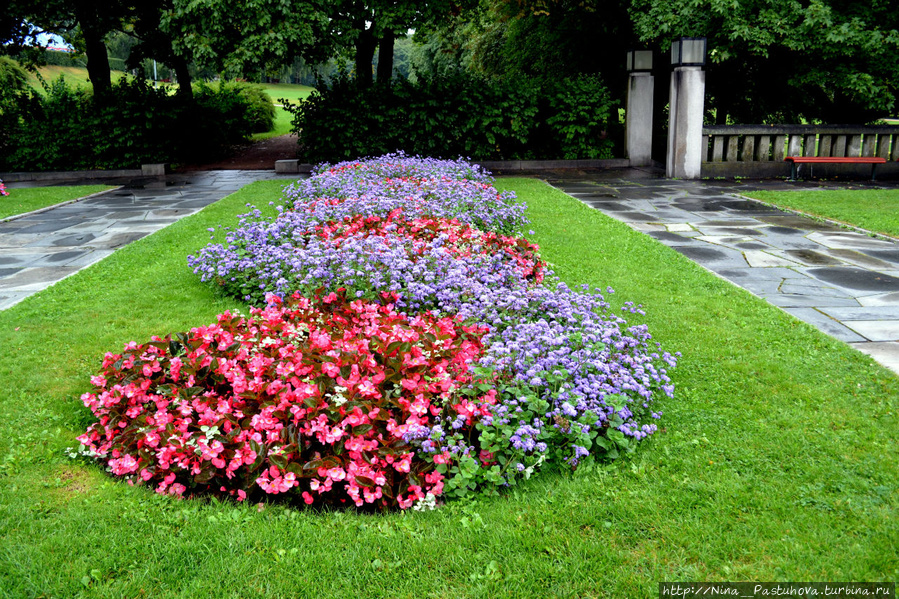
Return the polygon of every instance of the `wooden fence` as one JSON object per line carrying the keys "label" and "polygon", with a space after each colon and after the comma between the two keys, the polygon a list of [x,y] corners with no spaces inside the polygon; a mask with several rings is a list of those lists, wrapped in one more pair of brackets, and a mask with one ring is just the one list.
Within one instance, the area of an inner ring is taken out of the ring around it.
{"label": "wooden fence", "polygon": [[[742,125],[730,126],[717,125],[703,127],[704,139],[702,177],[731,176],[758,177],[789,176],[791,166],[783,160],[785,156],[811,156],[830,157],[875,156],[883,157],[889,163],[878,168],[878,177],[899,178],[899,126],[807,125]],[[809,174],[822,177],[840,175],[870,177],[870,165],[828,165],[809,167]]]}

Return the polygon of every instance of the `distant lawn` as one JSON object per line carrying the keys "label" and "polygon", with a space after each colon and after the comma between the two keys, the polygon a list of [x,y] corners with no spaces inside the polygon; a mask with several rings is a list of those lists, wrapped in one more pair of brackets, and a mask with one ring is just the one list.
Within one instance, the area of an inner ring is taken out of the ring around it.
{"label": "distant lawn", "polygon": [[274,127],[272,131],[261,133],[256,133],[251,136],[252,141],[259,141],[278,136],[286,135],[291,133],[292,121],[293,115],[280,107],[275,107],[276,113]]}
{"label": "distant lawn", "polygon": [[[69,86],[91,88],[91,84],[88,77],[86,68],[80,67],[70,67],[54,65],[40,67],[38,71],[47,83],[51,84],[62,76]],[[29,78],[28,83],[39,93],[43,94],[44,90],[35,74],[29,73]],[[111,75],[114,82],[129,75],[121,71],[112,71]]]}
{"label": "distant lawn", "polygon": [[632,300],[646,305],[647,317],[628,316],[632,324],[645,322],[665,349],[684,353],[673,375],[677,395],[660,401],[662,430],[612,467],[543,473],[501,496],[448,504],[434,511],[373,515],[194,499],[179,501],[114,480],[96,465],[68,459],[65,450],[93,419],[79,400],[106,351],[120,351],[123,343],[211,322],[216,313],[239,304],[199,282],[186,265],[185,256],[209,242],[207,228],[233,223],[248,201],[263,206],[278,195],[283,182],[258,183],[132,245],[0,314],[0,597],[382,597],[399,598],[536,597],[622,598],[657,597],[659,581],[874,581],[899,579],[899,421],[899,378],[860,353],[711,274],[678,253],[538,181],[517,178],[497,182],[528,202],[534,241],[566,282],[615,287],[614,303]]}
{"label": "distant lawn", "polygon": [[315,90],[313,87],[297,84],[267,84],[260,84],[277,105],[280,98],[284,98],[296,104],[304,100]]}
{"label": "distant lawn", "polygon": [[899,238],[899,190],[869,190],[812,190],[777,192],[760,191],[743,194],[779,207],[800,211],[811,215],[834,220],[878,233]]}
{"label": "distant lawn", "polygon": [[114,187],[105,185],[90,185],[86,186],[62,186],[7,189],[9,196],[0,196],[0,219],[29,212],[110,189]]}

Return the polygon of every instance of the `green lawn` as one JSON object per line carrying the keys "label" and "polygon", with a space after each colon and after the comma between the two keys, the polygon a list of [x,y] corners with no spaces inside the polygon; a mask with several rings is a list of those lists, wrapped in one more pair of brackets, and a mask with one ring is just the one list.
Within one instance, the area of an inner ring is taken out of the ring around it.
{"label": "green lawn", "polygon": [[777,192],[751,192],[744,195],[782,208],[786,208],[837,221],[893,237],[899,237],[899,189],[883,190],[844,190],[812,190]]}
{"label": "green lawn", "polygon": [[279,104],[279,99],[284,98],[294,103],[298,103],[304,100],[315,90],[311,87],[298,84],[267,84],[260,84],[276,104]]}
{"label": "green lawn", "polygon": [[87,186],[61,186],[7,189],[9,196],[0,196],[0,219],[29,212],[103,191],[113,189],[113,186],[101,185],[89,185]]}
{"label": "green lawn", "polygon": [[302,102],[315,90],[311,87],[297,84],[260,84],[276,105],[276,117],[273,131],[254,134],[251,139],[256,142],[278,136],[286,135],[291,133],[293,115],[280,106],[279,99],[286,99],[295,104]]}
{"label": "green lawn", "polygon": [[276,107],[274,127],[272,131],[261,133],[256,133],[251,136],[252,141],[259,141],[278,136],[287,135],[291,133],[293,115],[280,107]]}
{"label": "green lawn", "polygon": [[865,356],[711,274],[674,251],[533,179],[504,179],[498,183],[528,201],[535,241],[565,281],[615,287],[611,300],[643,303],[653,336],[668,350],[684,352],[674,375],[676,398],[663,400],[662,430],[613,467],[543,474],[502,496],[452,504],[428,513],[366,515],[168,498],[114,481],[97,466],[70,460],[63,454],[92,419],[79,400],[106,351],[119,351],[125,342],[205,324],[236,302],[220,297],[190,274],[184,256],[208,242],[207,227],[232,223],[248,201],[264,206],[278,194],[279,182],[258,183],[158,233],[131,244],[105,260],[0,314],[0,597],[416,597],[656,597],[658,581],[878,581],[899,579],[899,456],[896,451],[899,379]]}
{"label": "green lawn", "polygon": [[[86,68],[80,67],[70,67],[54,65],[49,65],[38,68],[38,71],[47,83],[51,84],[60,77],[64,77],[68,85],[78,87],[90,88],[90,84]],[[29,84],[40,93],[44,91],[37,78],[34,74],[29,73]],[[112,71],[111,75],[114,82],[128,75],[121,71]]]}

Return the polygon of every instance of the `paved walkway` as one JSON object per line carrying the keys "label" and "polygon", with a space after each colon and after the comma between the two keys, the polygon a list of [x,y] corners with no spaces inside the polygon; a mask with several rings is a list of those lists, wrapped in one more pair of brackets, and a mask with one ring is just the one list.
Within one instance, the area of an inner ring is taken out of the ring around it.
{"label": "paved walkway", "polygon": [[547,179],[550,183],[588,205],[651,236],[708,269],[800,319],[872,356],[875,360],[899,373],[899,244],[803,216],[799,216],[735,195],[755,190],[786,190],[807,187],[840,186],[829,182],[794,183],[782,181],[683,181],[664,179],[656,170],[631,170]]}
{"label": "paved walkway", "polygon": [[[271,171],[209,171],[152,179],[64,182],[68,184],[85,183],[123,185],[122,188],[82,200],[0,222],[0,310],[9,308],[27,297],[106,257],[122,246],[152,233],[191,214],[254,181],[283,177]],[[7,185],[10,191],[33,184],[13,184]]]}

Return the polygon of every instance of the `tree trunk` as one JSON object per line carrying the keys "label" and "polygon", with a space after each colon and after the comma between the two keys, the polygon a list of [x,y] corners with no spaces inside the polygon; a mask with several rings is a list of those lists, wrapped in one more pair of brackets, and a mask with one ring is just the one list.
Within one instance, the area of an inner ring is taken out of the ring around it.
{"label": "tree trunk", "polygon": [[372,86],[372,64],[375,50],[378,45],[371,28],[365,28],[364,22],[360,21],[358,23],[359,34],[355,43],[355,65],[357,85],[362,88],[366,88]]}
{"label": "tree trunk", "polygon": [[173,60],[173,65],[179,86],[178,91],[178,95],[188,100],[193,100],[192,82],[192,78],[189,71],[187,60],[180,56],[175,56]]}
{"label": "tree trunk", "polygon": [[89,78],[93,87],[94,95],[98,96],[103,94],[111,88],[111,75],[107,49],[103,40],[106,32],[102,30],[96,8],[88,3],[78,2],[75,8],[75,14],[81,28],[84,39],[87,58],[87,69]]}
{"label": "tree trunk", "polygon": [[377,80],[380,83],[387,83],[391,80],[393,72],[394,52],[394,47],[395,35],[393,31],[385,31],[383,37],[379,40],[378,53]]}

